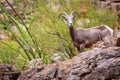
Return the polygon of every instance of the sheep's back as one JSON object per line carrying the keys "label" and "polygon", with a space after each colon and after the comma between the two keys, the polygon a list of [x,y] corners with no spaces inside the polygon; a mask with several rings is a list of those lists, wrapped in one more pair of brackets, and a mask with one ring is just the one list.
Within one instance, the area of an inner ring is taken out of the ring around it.
{"label": "sheep's back", "polygon": [[86,29],[87,30],[83,29],[85,30],[81,29],[80,30],[76,30],[75,33],[76,36],[75,37],[76,41],[79,41],[79,43],[85,43],[87,48],[88,45],[88,47],[92,45],[92,44],[98,42],[96,41],[100,40],[100,37],[101,33],[100,35],[100,30],[94,29],[96,30],[88,29],[90,30]]}

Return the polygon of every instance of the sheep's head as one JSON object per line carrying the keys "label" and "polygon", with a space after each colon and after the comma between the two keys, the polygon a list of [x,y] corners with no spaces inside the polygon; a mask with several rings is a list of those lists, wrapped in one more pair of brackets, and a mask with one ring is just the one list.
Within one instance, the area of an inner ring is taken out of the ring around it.
{"label": "sheep's head", "polygon": [[75,17],[78,15],[79,17],[79,15],[76,11],[72,11],[74,12],[71,12],[71,14],[68,14],[65,12],[59,14],[59,17],[61,17],[66,21],[67,21],[68,26],[71,27],[73,26]]}

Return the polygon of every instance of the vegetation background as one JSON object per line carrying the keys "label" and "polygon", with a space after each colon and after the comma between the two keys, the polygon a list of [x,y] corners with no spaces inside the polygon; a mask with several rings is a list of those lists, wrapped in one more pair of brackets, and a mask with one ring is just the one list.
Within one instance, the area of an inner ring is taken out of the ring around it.
{"label": "vegetation background", "polygon": [[[91,4],[91,0],[85,0],[87,1],[79,0],[13,0],[17,7],[17,11],[9,1],[11,0],[6,0],[7,3],[10,7],[15,15],[8,13],[6,8],[0,3],[0,8],[2,12],[1,16],[0,25],[0,31],[3,31],[10,37],[6,40],[0,40],[0,63],[4,63],[13,64],[13,65],[18,67],[22,70],[29,65],[30,60],[41,58],[43,62],[47,64],[51,63],[51,56],[55,54],[57,54],[65,58],[66,59],[68,59],[72,57],[77,54],[77,50],[74,47],[71,40],[68,27],[64,21],[60,18],[58,18],[59,13],[61,12],[65,12],[70,13],[75,10],[76,11],[80,14],[80,17],[77,17],[75,21],[75,25],[74,27],[86,28],[95,26],[103,24],[107,25],[114,29],[117,22],[117,15],[111,11],[106,9],[104,10],[99,9]],[[15,26],[15,31],[14,29],[10,27],[10,23]],[[27,10],[23,5],[24,5],[28,6]],[[21,16],[19,13],[20,11],[22,14]]]}

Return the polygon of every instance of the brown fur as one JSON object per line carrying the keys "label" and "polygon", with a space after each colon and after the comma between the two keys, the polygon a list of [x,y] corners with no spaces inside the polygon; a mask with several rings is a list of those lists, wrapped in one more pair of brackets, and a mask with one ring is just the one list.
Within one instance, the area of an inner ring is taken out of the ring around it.
{"label": "brown fur", "polygon": [[73,29],[75,28],[71,29],[69,27],[70,31],[70,32],[74,32],[70,34],[73,41],[74,46],[78,49],[79,52],[83,52],[84,50],[84,48],[89,48],[95,43],[102,40],[108,42],[109,42],[111,36],[111,32],[104,26],[97,26],[97,27],[85,29]]}
{"label": "brown fur", "polygon": [[68,14],[64,12],[62,13],[60,13],[59,17],[61,16],[67,23],[69,28],[69,32],[72,39],[74,45],[77,49],[79,52],[85,51],[84,50],[84,48],[88,48],[92,46],[92,45],[98,41],[104,40],[108,45],[109,42],[111,41],[109,41],[113,33],[113,30],[108,27],[104,25],[93,27],[94,28],[82,29],[76,28],[76,29],[73,27],[74,23],[74,18],[78,15],[79,17],[79,14],[75,11],[74,11],[70,14]]}

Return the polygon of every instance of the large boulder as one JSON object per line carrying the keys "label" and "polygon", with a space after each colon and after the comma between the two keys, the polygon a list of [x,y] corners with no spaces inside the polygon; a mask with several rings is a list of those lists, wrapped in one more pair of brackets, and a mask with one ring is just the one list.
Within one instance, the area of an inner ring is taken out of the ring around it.
{"label": "large boulder", "polygon": [[105,49],[99,48],[94,48],[94,49],[89,51],[83,52],[69,60],[68,60],[61,62],[56,63],[47,65],[42,65],[36,66],[32,68],[25,70],[20,76],[18,80],[119,80],[120,78],[120,47],[110,47]]}

